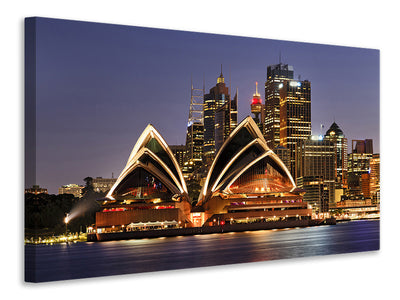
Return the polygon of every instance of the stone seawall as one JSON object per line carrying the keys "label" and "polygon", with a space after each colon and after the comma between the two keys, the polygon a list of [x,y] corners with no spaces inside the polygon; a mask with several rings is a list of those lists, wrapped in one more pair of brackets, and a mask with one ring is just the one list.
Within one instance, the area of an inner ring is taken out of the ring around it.
{"label": "stone seawall", "polygon": [[250,231],[259,230],[277,229],[301,227],[325,225],[332,225],[336,224],[336,220],[332,218],[333,219],[317,220],[299,220],[281,221],[267,222],[244,224],[227,224],[215,226],[196,227],[186,228],[181,228],[157,230],[138,231],[126,232],[105,233],[93,234],[88,234],[87,241],[99,241],[122,240],[148,238],[167,237],[203,234]]}

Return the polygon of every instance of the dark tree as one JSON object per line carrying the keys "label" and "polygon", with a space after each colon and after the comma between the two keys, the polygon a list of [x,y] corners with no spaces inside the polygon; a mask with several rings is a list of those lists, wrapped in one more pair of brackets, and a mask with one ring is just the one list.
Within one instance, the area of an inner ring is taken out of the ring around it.
{"label": "dark tree", "polygon": [[93,183],[93,178],[91,177],[87,177],[83,179],[85,182],[85,186],[82,190],[83,195],[88,192],[94,192]]}

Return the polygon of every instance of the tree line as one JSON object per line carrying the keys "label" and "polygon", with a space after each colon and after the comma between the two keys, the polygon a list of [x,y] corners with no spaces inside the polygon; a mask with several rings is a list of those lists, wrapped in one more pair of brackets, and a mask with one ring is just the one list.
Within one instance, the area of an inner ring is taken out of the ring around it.
{"label": "tree line", "polygon": [[86,184],[82,191],[83,196],[79,198],[71,194],[62,194],[58,195],[41,193],[37,195],[29,193],[25,193],[25,236],[32,236],[44,234],[49,235],[57,235],[65,233],[66,229],[65,220],[66,214],[71,212],[75,208],[79,207],[79,211],[76,217],[72,218],[68,224],[68,232],[85,232],[86,227],[95,223],[95,213],[100,210],[100,206],[96,200],[105,196],[105,193],[99,193],[94,191],[91,177],[86,177],[84,180]]}

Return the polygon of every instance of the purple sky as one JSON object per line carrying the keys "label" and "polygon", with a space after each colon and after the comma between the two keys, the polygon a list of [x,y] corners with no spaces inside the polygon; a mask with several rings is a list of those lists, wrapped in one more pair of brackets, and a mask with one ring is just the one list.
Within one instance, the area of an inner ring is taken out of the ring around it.
{"label": "purple sky", "polygon": [[[293,65],[296,79],[300,74],[302,80],[307,79],[311,81],[312,103],[312,134],[320,134],[320,123],[325,125],[324,133],[335,119],[349,140],[372,138],[374,142],[374,152],[379,152],[379,54],[378,50],[218,35],[105,24],[38,18],[37,22],[36,75],[37,82],[36,105],[36,183],[49,189],[49,193],[58,193],[58,186],[71,183],[83,184],[83,178],[88,176],[117,177],[124,166],[137,139],[148,123],[152,123],[161,133],[169,144],[184,144],[190,99],[190,81],[192,75],[195,86],[202,87],[204,75],[206,92],[215,85],[222,63],[225,82],[231,81],[232,90],[239,90],[239,121],[250,114],[250,102],[257,80],[260,87],[265,83],[267,66],[279,62],[279,52],[283,53],[281,62]],[[263,88],[258,89],[264,98]]]}

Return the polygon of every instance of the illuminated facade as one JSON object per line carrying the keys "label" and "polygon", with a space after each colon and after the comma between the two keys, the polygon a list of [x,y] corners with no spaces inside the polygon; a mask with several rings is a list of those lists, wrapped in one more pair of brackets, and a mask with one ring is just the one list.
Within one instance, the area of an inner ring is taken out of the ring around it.
{"label": "illuminated facade", "polygon": [[179,226],[191,226],[190,217],[190,206],[185,182],[178,163],[166,142],[152,125],[148,125],[138,140],[131,153],[125,167],[106,197],[100,201],[103,211],[96,213],[96,224],[98,232],[121,231],[131,228],[141,228],[138,223],[148,228],[153,224],[175,224]]}
{"label": "illuminated facade", "polygon": [[293,79],[294,72],[293,67],[286,64],[280,63],[276,65],[272,65],[267,67],[267,79],[265,83],[265,96],[264,121],[264,131],[263,131],[265,139],[269,148],[273,149],[280,145],[280,86],[284,81]]}
{"label": "illuminated facade", "polygon": [[294,178],[296,177],[295,167],[296,159],[296,144],[301,141],[306,140],[311,136],[311,86],[310,82],[306,80],[302,81],[286,80],[280,84],[280,144],[290,150],[290,164],[291,173]]}
{"label": "illuminated facade", "polygon": [[191,85],[191,99],[189,111],[189,115],[187,128],[186,135],[186,143],[185,148],[186,148],[183,167],[183,172],[185,179],[191,179],[197,175],[202,165],[203,155],[204,133],[204,120],[203,116],[204,112],[204,106],[203,102],[204,98],[204,82],[202,89],[194,88],[193,83]]}
{"label": "illuminated facade", "polygon": [[372,199],[375,204],[379,204],[380,202],[380,154],[373,154],[373,156],[371,160],[370,161],[370,191]]}
{"label": "illuminated facade", "polygon": [[204,134],[204,126],[201,122],[196,122],[191,124],[187,127],[186,138],[186,144],[185,148],[186,148],[185,156],[183,168],[184,178],[190,178],[196,170],[198,170],[202,165],[203,152]]}
{"label": "illuminated facade", "polygon": [[25,194],[28,193],[34,194],[36,195],[44,193],[44,194],[48,194],[48,190],[46,188],[42,188],[38,185],[33,185],[32,188],[29,188],[25,189]]}
{"label": "illuminated facade", "polygon": [[228,100],[223,106],[216,110],[215,115],[215,152],[219,152],[218,151],[224,142],[237,125],[237,102],[238,100],[237,95],[237,91],[236,94],[232,101]]}
{"label": "illuminated facade", "polygon": [[304,200],[311,204],[314,212],[328,212],[329,206],[333,206],[335,203],[335,148],[333,142],[328,140],[311,139],[299,141],[297,145],[296,158],[296,182],[298,186],[306,190],[307,192],[304,197]]}
{"label": "illuminated facade", "polygon": [[366,140],[352,140],[352,152],[348,156],[348,195],[351,196],[361,195],[362,191],[362,174],[369,173],[370,171],[370,162],[373,156],[373,148],[371,138]]}
{"label": "illuminated facade", "polygon": [[181,169],[182,169],[184,165],[184,161],[186,154],[186,146],[184,145],[170,145],[169,147],[177,161]]}
{"label": "illuminated facade", "polygon": [[226,86],[222,72],[222,66],[221,69],[221,73],[217,80],[217,85],[210,89],[209,94],[204,94],[204,137],[203,160],[206,165],[210,165],[212,161],[215,156],[215,115],[217,110],[222,107],[225,103],[230,102],[229,88]]}
{"label": "illuminated facade", "polygon": [[92,182],[94,191],[102,193],[107,193],[112,187],[115,183],[117,179],[115,178],[107,178],[97,177],[92,180]]}
{"label": "illuminated facade", "polygon": [[370,173],[363,173],[361,176],[361,194],[366,198],[370,198],[371,193],[370,192],[370,187],[371,183],[370,179]]}
{"label": "illuminated facade", "polygon": [[329,193],[332,188],[329,183],[325,182],[322,176],[304,176],[297,178],[296,182],[298,186],[305,190],[305,193],[303,197],[303,200],[308,203],[311,207],[314,213],[318,214],[319,213],[324,213],[329,211]]}
{"label": "illuminated facade", "polygon": [[247,222],[310,217],[311,210],[302,200],[303,191],[296,188],[295,184],[287,168],[273,151],[269,149],[259,128],[251,117],[246,117],[235,129],[224,143],[217,154],[211,166],[201,191],[197,205],[204,209],[206,223],[213,225],[217,222]]}
{"label": "illuminated facade", "polygon": [[291,172],[290,157],[290,150],[282,146],[277,146],[273,151],[280,159],[285,165],[287,168],[289,172]]}
{"label": "illuminated facade", "polygon": [[64,185],[58,189],[58,193],[61,194],[71,194],[75,196],[73,197],[81,198],[82,196],[82,191],[84,187],[76,184],[67,184],[69,185]]}
{"label": "illuminated facade", "polygon": [[348,165],[347,156],[348,148],[347,139],[343,132],[335,122],[334,122],[327,131],[324,137],[327,140],[332,141],[335,149],[335,184],[337,189],[347,188],[347,163]]}

